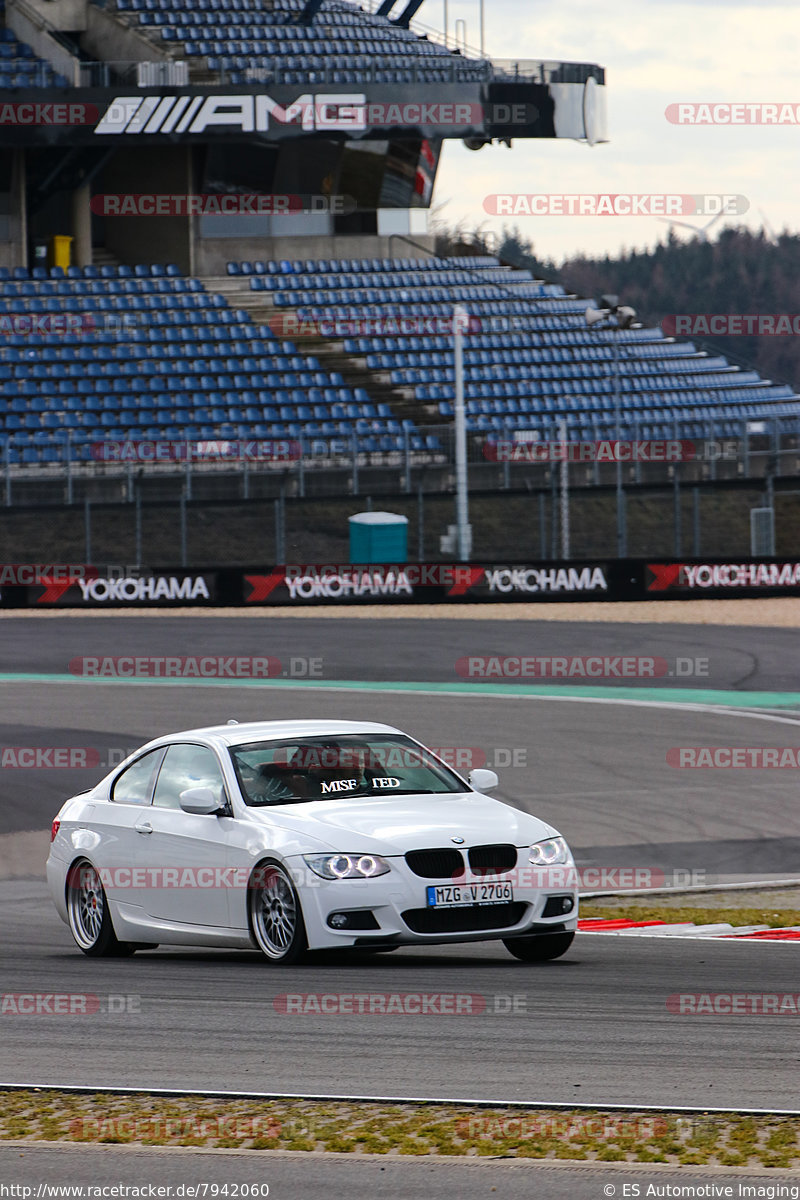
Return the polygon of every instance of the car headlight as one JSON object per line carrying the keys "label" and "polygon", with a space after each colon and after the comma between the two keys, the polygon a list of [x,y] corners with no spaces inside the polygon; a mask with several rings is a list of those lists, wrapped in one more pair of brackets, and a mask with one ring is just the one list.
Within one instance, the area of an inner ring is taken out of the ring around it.
{"label": "car headlight", "polygon": [[333,854],[304,856],[304,861],[311,870],[321,877],[328,880],[343,879],[357,879],[372,878],[390,872],[389,864],[379,856],[337,853]]}
{"label": "car headlight", "polygon": [[564,865],[573,863],[572,855],[564,838],[559,836],[534,843],[529,849],[529,860],[534,866]]}

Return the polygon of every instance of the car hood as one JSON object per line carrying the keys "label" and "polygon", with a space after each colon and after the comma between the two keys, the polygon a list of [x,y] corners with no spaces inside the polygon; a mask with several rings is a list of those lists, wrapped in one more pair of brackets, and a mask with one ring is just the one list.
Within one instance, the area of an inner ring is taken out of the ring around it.
{"label": "car hood", "polygon": [[523,846],[557,833],[550,824],[478,792],[356,800],[349,798],[250,809],[255,820],[275,824],[325,844],[332,850],[347,852],[367,852],[399,856],[412,849],[428,849],[451,845],[454,837],[463,838],[465,847],[495,843],[507,843]]}

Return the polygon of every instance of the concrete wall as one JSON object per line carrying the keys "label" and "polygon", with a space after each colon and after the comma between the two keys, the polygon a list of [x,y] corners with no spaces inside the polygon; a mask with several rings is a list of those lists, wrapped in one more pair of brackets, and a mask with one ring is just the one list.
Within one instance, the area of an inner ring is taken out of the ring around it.
{"label": "concrete wall", "polygon": [[29,44],[38,56],[48,62],[72,84],[76,85],[80,82],[78,72],[78,60],[49,35],[46,26],[48,21],[26,0],[22,3],[17,0],[9,0],[6,7],[6,24],[14,33],[19,41]]}
{"label": "concrete wall", "polygon": [[[195,247],[195,274],[202,276],[226,275],[228,261],[360,258],[425,258],[425,251],[399,238],[351,235],[347,236],[283,238],[279,239],[265,238],[261,240],[208,239],[198,240]],[[433,256],[434,238],[430,237],[414,237],[414,242],[429,248],[429,254]]]}
{"label": "concrete wall", "polygon": [[[88,4],[86,0],[25,0],[25,6],[39,15],[48,26],[60,31],[78,32],[86,29]],[[6,10],[8,15],[16,6],[13,0],[8,0]]]}
{"label": "concrete wall", "polygon": [[[123,26],[116,20],[114,15],[93,5],[89,5],[87,27],[86,32],[81,40],[82,47],[93,60],[109,62],[150,62],[161,61],[170,57],[167,51],[153,45],[134,29]],[[165,48],[170,43],[164,43]]]}
{"label": "concrete wall", "polygon": [[9,212],[0,216],[0,265],[8,267],[22,266],[26,265],[27,253],[27,236],[25,214],[25,152],[21,149],[6,152],[13,156],[11,191],[9,198]]}
{"label": "concrete wall", "polygon": [[[118,150],[96,180],[93,191],[117,194],[137,193],[182,194],[192,192],[191,148],[164,146],[148,149],[135,147]],[[108,216],[104,219],[105,247],[127,265],[144,262],[175,262],[187,273],[193,273],[191,254],[191,217]]]}

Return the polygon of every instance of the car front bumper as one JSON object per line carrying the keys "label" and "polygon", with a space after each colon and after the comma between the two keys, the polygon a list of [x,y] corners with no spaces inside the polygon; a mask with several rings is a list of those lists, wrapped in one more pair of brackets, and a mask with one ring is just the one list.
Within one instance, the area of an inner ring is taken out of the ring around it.
{"label": "car front bumper", "polygon": [[[311,875],[301,857],[287,861],[300,895],[310,949],[454,943],[569,932],[577,928],[578,906],[577,874],[573,865],[546,869],[515,869],[491,875],[474,875],[469,872],[457,881],[464,889],[487,883],[511,883],[513,897],[510,902],[482,903],[460,907],[432,907],[427,905],[427,887],[451,887],[453,879],[432,879],[416,876],[402,859],[390,858],[390,872],[372,879],[328,881]],[[329,923],[335,913],[352,918],[352,925],[338,929]],[[554,897],[572,902],[567,912],[557,911],[543,915],[556,907]]]}

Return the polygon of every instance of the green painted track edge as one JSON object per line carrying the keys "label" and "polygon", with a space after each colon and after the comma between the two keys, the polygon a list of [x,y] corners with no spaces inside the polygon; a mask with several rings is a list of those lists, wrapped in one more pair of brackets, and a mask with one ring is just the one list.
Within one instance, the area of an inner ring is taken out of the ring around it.
{"label": "green painted track edge", "polygon": [[291,679],[164,678],[144,677],[139,678],[87,677],[62,673],[1,672],[0,684],[128,684],[158,686],[242,687],[268,689],[314,689],[322,691],[351,691],[516,698],[558,698],[631,702],[767,709],[800,709],[800,692],[735,691],[697,688],[609,686],[539,685],[458,681],[448,682]]}

